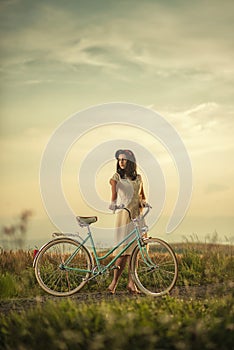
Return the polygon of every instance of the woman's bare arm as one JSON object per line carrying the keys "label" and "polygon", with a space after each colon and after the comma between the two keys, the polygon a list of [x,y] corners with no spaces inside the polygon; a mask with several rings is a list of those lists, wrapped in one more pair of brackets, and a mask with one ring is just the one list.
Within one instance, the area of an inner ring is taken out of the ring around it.
{"label": "woman's bare arm", "polygon": [[142,183],[141,184],[140,196],[143,201],[147,200],[146,199],[146,196],[145,196],[143,184],[141,175],[139,175]]}
{"label": "woman's bare arm", "polygon": [[116,186],[117,182],[115,180],[111,179],[110,181],[111,189],[111,201],[114,202],[117,200],[117,193]]}
{"label": "woman's bare arm", "polygon": [[140,194],[141,198],[141,199],[145,201],[146,199],[146,197],[144,192],[143,183],[142,186]]}

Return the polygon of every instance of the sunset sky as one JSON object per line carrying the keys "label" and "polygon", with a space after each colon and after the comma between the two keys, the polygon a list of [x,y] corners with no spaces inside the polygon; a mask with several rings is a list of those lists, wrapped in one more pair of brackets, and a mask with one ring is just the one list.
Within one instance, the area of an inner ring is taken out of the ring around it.
{"label": "sunset sky", "polygon": [[[0,0],[0,25],[1,29],[0,52],[1,93],[0,98],[0,190],[1,202],[0,225],[12,224],[23,209],[30,209],[34,212],[29,229],[28,236],[31,245],[38,240],[48,240],[54,228],[47,214],[41,198],[39,179],[40,164],[44,150],[54,131],[72,115],[93,106],[114,102],[132,103],[156,111],[175,128],[183,141],[191,161],[193,172],[193,192],[189,208],[183,221],[171,235],[165,234],[165,227],[177,197],[178,187],[176,168],[165,147],[141,129],[126,125],[102,126],[96,119],[97,127],[84,134],[74,145],[67,156],[63,169],[63,186],[68,201],[75,213],[82,215],[100,215],[99,227],[110,226],[113,219],[112,214],[97,212],[86,203],[79,190],[77,175],[83,159],[97,146],[111,140],[133,141],[150,150],[161,166],[167,187],[165,206],[153,231],[168,241],[178,240],[196,234],[203,240],[217,230],[220,241],[234,240],[234,141],[234,50],[233,43],[234,21],[234,2],[230,0],[189,1],[185,0],[132,0],[120,1],[88,0],[84,1],[76,0],[62,1]],[[96,173],[97,193],[108,203],[110,192],[108,181],[115,169],[115,161],[108,159]],[[147,181],[147,173],[140,167],[144,157],[138,152],[139,171],[143,172],[147,196],[153,187]],[[115,148],[109,152],[114,156]]]}

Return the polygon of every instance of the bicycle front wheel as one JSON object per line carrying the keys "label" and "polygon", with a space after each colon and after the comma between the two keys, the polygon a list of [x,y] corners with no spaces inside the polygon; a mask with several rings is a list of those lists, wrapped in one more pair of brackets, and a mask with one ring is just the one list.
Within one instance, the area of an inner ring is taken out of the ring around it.
{"label": "bicycle front wheel", "polygon": [[39,284],[46,292],[55,296],[68,296],[77,292],[86,284],[92,269],[92,258],[87,248],[79,243],[79,242],[69,238],[58,238],[45,245],[38,254],[35,263],[35,275]]}
{"label": "bicycle front wheel", "polygon": [[170,245],[162,240],[157,238],[145,238],[143,247],[136,246],[132,254],[130,263],[132,276],[135,283],[142,292],[148,295],[156,297],[158,296],[162,296],[170,292],[175,285],[178,274],[178,263],[174,252]]}

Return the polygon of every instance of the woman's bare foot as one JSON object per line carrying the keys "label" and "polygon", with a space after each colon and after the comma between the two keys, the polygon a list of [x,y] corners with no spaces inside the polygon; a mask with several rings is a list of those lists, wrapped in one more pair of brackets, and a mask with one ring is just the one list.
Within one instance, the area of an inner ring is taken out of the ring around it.
{"label": "woman's bare foot", "polygon": [[111,294],[115,294],[116,289],[116,285],[112,283],[108,286],[107,290],[108,288],[108,290]]}
{"label": "woman's bare foot", "polygon": [[136,286],[131,284],[132,285],[128,285],[127,288],[128,292],[131,294],[140,294],[141,293],[137,288]]}

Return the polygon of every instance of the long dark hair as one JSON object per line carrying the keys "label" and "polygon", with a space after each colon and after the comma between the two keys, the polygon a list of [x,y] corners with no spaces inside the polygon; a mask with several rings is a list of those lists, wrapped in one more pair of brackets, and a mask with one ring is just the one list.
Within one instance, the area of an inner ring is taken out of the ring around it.
{"label": "long dark hair", "polygon": [[[136,159],[132,151],[128,150],[118,150],[115,155],[115,157],[117,160],[116,170],[118,174],[119,174],[121,178],[129,177],[131,180],[135,180],[137,177],[137,172]],[[127,160],[125,169],[121,169],[118,158],[120,154],[124,154]]]}

